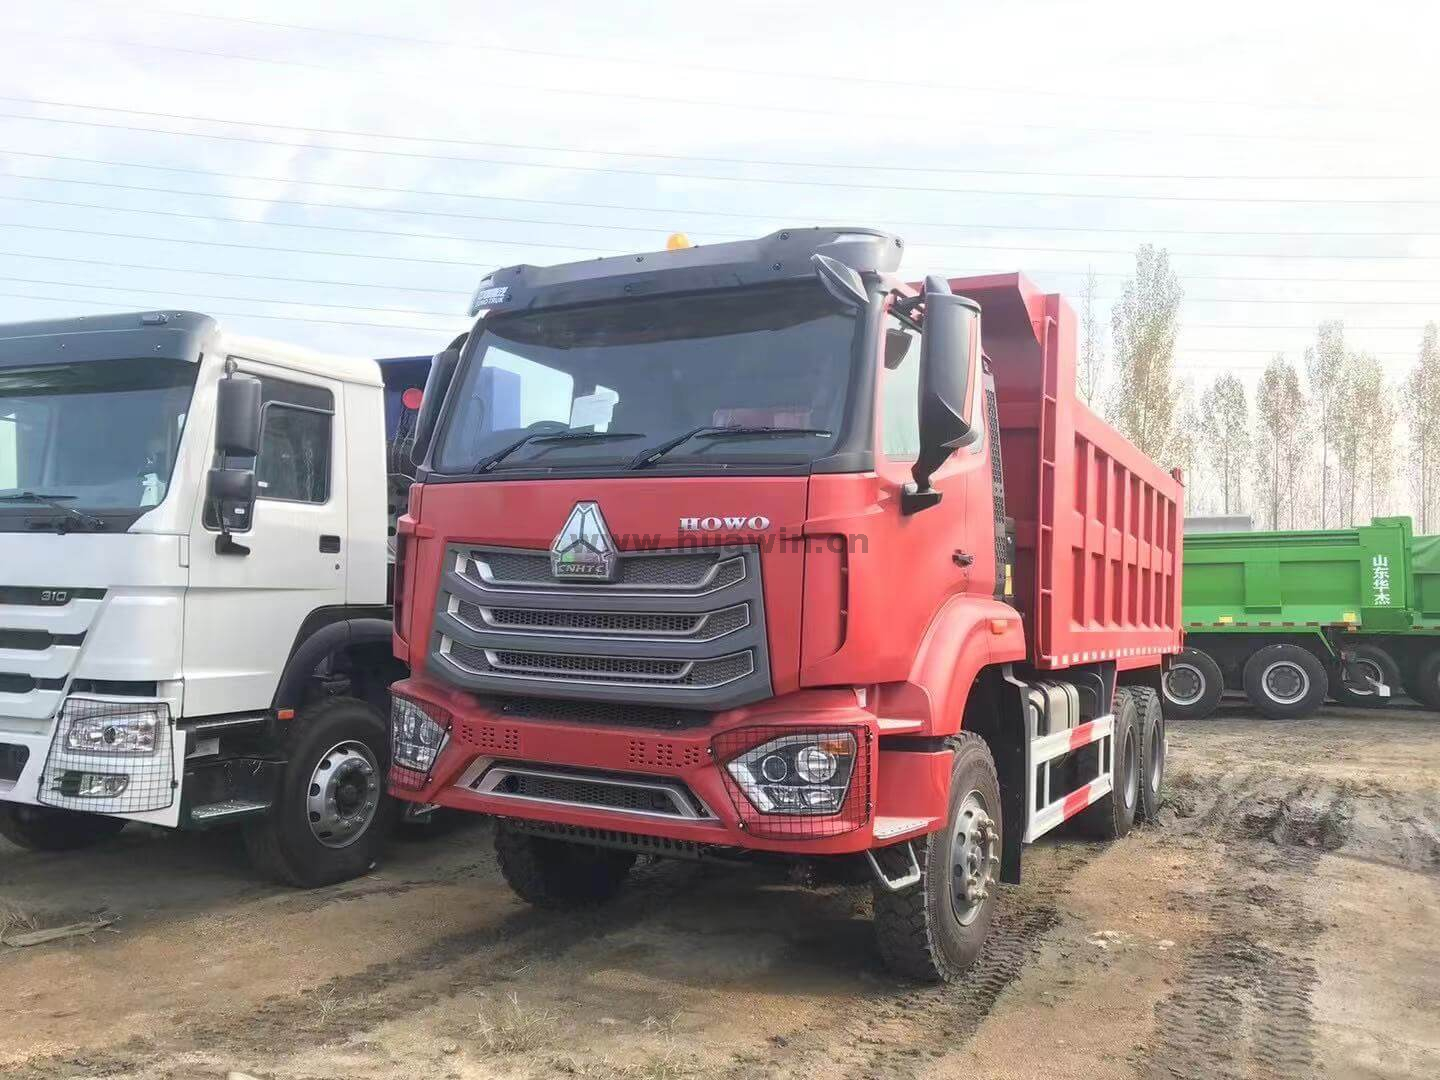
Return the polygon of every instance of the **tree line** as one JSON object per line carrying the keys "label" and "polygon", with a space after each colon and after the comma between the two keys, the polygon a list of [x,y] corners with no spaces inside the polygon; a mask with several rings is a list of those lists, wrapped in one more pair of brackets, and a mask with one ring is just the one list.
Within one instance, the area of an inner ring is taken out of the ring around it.
{"label": "tree line", "polygon": [[1184,294],[1164,249],[1145,244],[1137,251],[1135,272],[1112,309],[1108,348],[1097,315],[1096,278],[1090,274],[1082,291],[1077,386],[1080,396],[1156,461],[1186,471],[1186,515],[1251,514],[1258,529],[1336,528],[1365,523],[1378,514],[1410,513],[1419,532],[1440,531],[1440,324],[1429,322],[1421,332],[1415,361],[1401,378],[1392,381],[1374,353],[1349,347],[1342,319],[1323,321],[1299,358],[1276,352],[1251,388],[1233,371],[1223,371],[1200,383],[1181,377],[1174,362]]}

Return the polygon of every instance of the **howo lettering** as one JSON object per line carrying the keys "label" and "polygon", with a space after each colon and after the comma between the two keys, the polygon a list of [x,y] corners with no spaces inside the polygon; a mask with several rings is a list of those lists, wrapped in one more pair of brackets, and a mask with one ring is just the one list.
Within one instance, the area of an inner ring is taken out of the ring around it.
{"label": "howo lettering", "polygon": [[[394,647],[413,673],[393,687],[391,788],[403,799],[496,816],[499,866],[517,893],[536,904],[592,903],[617,891],[638,854],[691,859],[792,861],[873,882],[879,949],[893,969],[926,980],[958,978],[982,948],[1001,883],[1019,881],[1023,845],[1073,817],[1094,836],[1118,838],[1157,807],[1166,747],[1157,691],[1163,661],[1179,648],[1179,484],[1075,400],[1073,314],[1013,273],[910,286],[897,277],[902,241],[871,229],[794,229],[751,241],[547,267],[517,266],[488,275],[477,294],[492,303],[468,335],[435,358],[416,431],[417,479],[400,526]],[[583,536],[584,559],[614,562],[605,581],[555,572]],[[818,543],[768,544],[772,530]]]}

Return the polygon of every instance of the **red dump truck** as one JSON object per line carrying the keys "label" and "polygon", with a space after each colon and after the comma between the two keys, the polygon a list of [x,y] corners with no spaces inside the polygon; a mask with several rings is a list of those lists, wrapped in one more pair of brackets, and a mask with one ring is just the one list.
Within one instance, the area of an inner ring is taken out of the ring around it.
{"label": "red dump truck", "polygon": [[926,980],[956,979],[980,952],[1001,883],[1019,881],[1022,846],[1073,817],[1096,837],[1118,838],[1158,805],[1166,740],[1156,692],[1165,658],[1179,649],[1180,485],[1076,400],[1071,308],[1014,273],[911,285],[896,277],[903,242],[876,230],[802,228],[747,241],[547,267],[524,265],[493,272],[476,291],[474,329],[434,360],[417,425],[418,474],[399,536],[394,646],[413,674],[393,687],[391,787],[400,799],[494,816],[499,866],[517,894],[537,904],[593,903],[619,890],[637,855],[699,859],[788,860],[873,881],[879,951],[894,970]]}

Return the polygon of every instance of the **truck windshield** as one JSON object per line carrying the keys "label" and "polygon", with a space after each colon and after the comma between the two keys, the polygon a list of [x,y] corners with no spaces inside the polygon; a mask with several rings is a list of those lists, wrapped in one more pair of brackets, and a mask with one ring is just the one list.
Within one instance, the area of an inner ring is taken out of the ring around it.
{"label": "truck windshield", "polygon": [[4,505],[24,506],[23,491],[63,500],[65,506],[84,510],[136,510],[159,504],[167,491],[196,376],[196,363],[156,358],[128,358],[59,365],[0,369],[0,498],[11,496]]}
{"label": "truck windshield", "polygon": [[852,345],[858,321],[815,284],[807,282],[675,297],[620,301],[567,309],[503,315],[489,319],[451,396],[450,414],[433,463],[440,473],[468,473],[529,433],[589,432],[614,434],[608,438],[531,439],[491,466],[495,470],[625,467],[642,454],[694,429],[746,428],[725,438],[690,438],[663,453],[663,466],[802,465],[830,453],[842,428],[852,372]]}

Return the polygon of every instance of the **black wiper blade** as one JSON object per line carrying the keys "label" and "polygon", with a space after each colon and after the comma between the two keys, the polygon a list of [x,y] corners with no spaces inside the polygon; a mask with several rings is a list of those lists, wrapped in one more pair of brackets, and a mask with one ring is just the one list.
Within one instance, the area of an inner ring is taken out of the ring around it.
{"label": "black wiper blade", "polygon": [[829,437],[833,433],[827,429],[792,427],[741,425],[704,425],[684,432],[657,446],[643,451],[632,460],[629,468],[636,469],[646,467],[689,440],[696,438],[757,437],[780,437],[802,435]]}
{"label": "black wiper blade", "polygon": [[514,441],[495,453],[477,463],[471,471],[476,473],[491,471],[504,459],[529,444],[543,442],[566,442],[574,440],[587,440],[598,441],[643,438],[645,433],[629,432],[603,432],[576,430],[553,432],[532,432]]}
{"label": "black wiper blade", "polygon": [[21,491],[0,496],[0,501],[11,502],[27,501],[40,503],[67,514],[83,523],[89,528],[99,530],[106,528],[106,521],[98,516],[85,513],[64,504],[63,500],[73,500],[77,496],[66,494],[42,494],[29,491]]}

